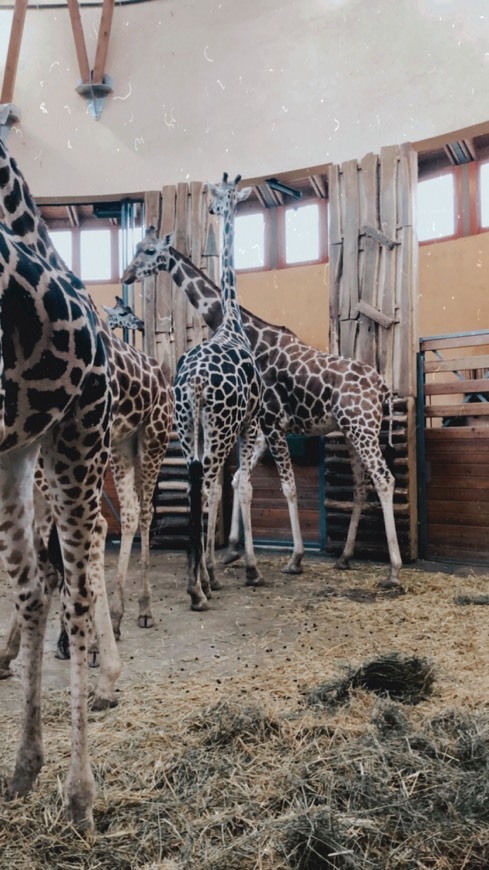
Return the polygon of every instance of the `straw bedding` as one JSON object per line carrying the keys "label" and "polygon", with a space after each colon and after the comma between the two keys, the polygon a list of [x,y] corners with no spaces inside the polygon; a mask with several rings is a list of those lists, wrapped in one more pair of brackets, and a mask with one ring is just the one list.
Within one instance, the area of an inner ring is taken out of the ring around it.
{"label": "straw bedding", "polygon": [[[323,868],[477,870],[489,867],[489,612],[480,601],[457,603],[457,598],[482,598],[487,587],[487,577],[459,579],[443,574],[405,569],[406,595],[395,599],[375,594],[377,582],[386,567],[363,566],[358,578],[319,563],[309,566],[307,578],[295,581],[294,606],[281,615],[283,644],[254,665],[236,653],[233,673],[218,676],[212,671],[190,675],[148,673],[143,681],[122,688],[118,709],[90,715],[90,741],[97,791],[95,813],[96,835],[84,840],[63,820],[61,791],[69,754],[69,698],[66,692],[49,692],[45,699],[46,764],[34,794],[9,804],[0,803],[0,866],[7,868],[87,868],[169,870],[319,870]],[[2,788],[14,761],[17,716],[0,714],[3,751],[0,766]],[[353,579],[372,591],[372,596],[356,600],[349,593]],[[324,596],[324,587],[335,588],[337,594]]]}

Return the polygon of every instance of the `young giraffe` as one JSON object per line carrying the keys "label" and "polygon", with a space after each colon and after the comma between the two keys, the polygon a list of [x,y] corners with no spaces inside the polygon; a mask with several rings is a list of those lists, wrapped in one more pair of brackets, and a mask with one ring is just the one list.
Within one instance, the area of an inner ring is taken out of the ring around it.
{"label": "young giraffe", "polygon": [[[148,575],[149,561],[149,536],[153,511],[153,495],[157,479],[166,451],[171,431],[173,411],[172,393],[160,366],[155,360],[115,336],[90,301],[94,317],[99,328],[109,357],[113,398],[113,411],[111,423],[111,466],[121,507],[121,544],[117,570],[116,584],[111,597],[111,617],[115,636],[120,638],[120,626],[124,609],[124,594],[133,539],[139,524],[141,536],[141,562],[142,574],[139,598],[138,626],[145,628],[154,625],[151,604],[151,592]],[[55,249],[25,180],[16,163],[0,139],[0,205],[3,209],[5,222],[22,241],[42,256],[46,256],[57,269],[71,274]],[[0,670],[8,675],[8,665],[16,644],[12,644],[0,654]],[[94,559],[93,570],[103,579],[103,556],[99,555],[99,560]],[[111,671],[109,682],[114,683],[116,669],[108,659],[106,665]],[[95,551],[103,554],[103,546],[99,545]],[[104,706],[101,696],[96,704]],[[113,691],[107,699],[113,701]],[[100,523],[106,528],[105,520]]]}
{"label": "young giraffe", "polygon": [[[367,364],[316,350],[303,342],[288,329],[270,324],[241,307],[242,322],[263,379],[262,411],[260,422],[265,439],[277,466],[283,493],[288,503],[293,539],[293,551],[284,573],[301,574],[304,551],[300,527],[294,474],[286,439],[286,434],[321,435],[340,430],[345,436],[351,460],[354,482],[354,504],[344,549],[336,564],[342,568],[347,568],[353,555],[359,521],[366,498],[366,473],[371,477],[382,507],[390,560],[390,573],[383,586],[398,586],[401,562],[393,511],[394,479],[383,458],[378,441],[384,405],[392,400],[389,389],[379,374]],[[187,258],[172,247],[172,235],[158,241],[154,228],[149,226],[144,239],[136,246],[135,257],[124,273],[125,283],[161,270],[168,271],[213,332],[222,322],[219,288]],[[235,494],[233,506],[233,519],[226,563],[238,559],[239,505]],[[262,438],[258,443],[252,462],[256,463],[261,453]],[[232,483],[236,489],[240,473]]]}
{"label": "young giraffe", "polygon": [[144,332],[144,323],[134,312],[130,306],[125,304],[123,299],[116,295],[116,304],[114,307],[102,306],[107,314],[106,320],[108,328],[112,330],[118,328],[129,329]]}
{"label": "young giraffe", "polygon": [[[240,176],[228,183],[226,173],[220,185],[208,184],[211,194],[210,213],[222,215],[224,232],[222,283],[222,323],[212,338],[189,350],[179,361],[174,383],[176,427],[189,470],[191,514],[191,532],[189,544],[187,588],[193,610],[207,610],[210,591],[221,587],[215,576],[215,529],[221,494],[220,476],[225,461],[237,439],[241,437],[240,457],[242,472],[239,483],[239,494],[243,515],[245,542],[246,581],[250,585],[262,585],[263,579],[257,569],[252,544],[250,511],[251,505],[250,462],[257,429],[257,417],[260,401],[261,383],[250,346],[243,329],[235,291],[233,239],[234,215],[237,202],[249,195],[249,189],[236,191]],[[202,559],[202,503],[201,498],[202,482],[209,509],[205,555]],[[122,277],[123,283],[130,283],[141,276],[129,266]]]}
{"label": "young giraffe", "polygon": [[68,818],[81,827],[93,827],[94,781],[89,761],[87,740],[88,646],[96,594],[89,577],[89,556],[93,538],[97,536],[102,487],[108,455],[111,400],[107,355],[82,284],[72,275],[58,272],[55,266],[19,242],[7,226],[0,224],[0,291],[1,313],[0,346],[0,490],[2,502],[2,522],[0,526],[0,552],[14,590],[21,649],[23,705],[21,733],[13,775],[5,793],[8,800],[31,791],[43,763],[41,712],[41,681],[44,640],[52,582],[46,553],[35,527],[34,500],[34,475],[39,453],[42,448],[45,476],[51,490],[51,507],[57,525],[65,571],[62,604],[70,640],[71,662],[72,732],[71,762],[64,792]]}

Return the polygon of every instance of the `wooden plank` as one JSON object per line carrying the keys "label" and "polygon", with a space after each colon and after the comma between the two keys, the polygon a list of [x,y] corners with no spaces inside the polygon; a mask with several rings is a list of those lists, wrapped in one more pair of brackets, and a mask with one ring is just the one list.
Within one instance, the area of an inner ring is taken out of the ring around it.
{"label": "wooden plank", "polygon": [[82,83],[88,84],[90,81],[90,69],[81,19],[80,14],[80,10],[78,0],[67,0],[68,4],[71,23],[80,73]]}
{"label": "wooden plank", "polygon": [[[157,350],[157,359],[162,365],[166,375],[172,380],[175,374],[176,364],[173,336],[172,305],[173,281],[168,273],[160,271],[157,276],[156,295],[156,315],[155,330]],[[174,185],[163,186],[161,208],[160,237],[174,231],[175,225],[175,207],[176,189]]]}
{"label": "wooden plank", "polygon": [[489,403],[463,403],[465,404],[443,405],[426,405],[424,410],[426,417],[446,417],[489,416]]}
{"label": "wooden plank", "polygon": [[481,393],[489,393],[489,378],[482,378],[471,380],[460,380],[458,377],[456,380],[433,383],[426,383],[424,387],[425,395],[439,395],[456,394]]}
{"label": "wooden plank", "polygon": [[[355,317],[354,319],[344,320],[340,319],[339,326],[340,352],[343,356],[354,359],[356,350],[356,341],[358,326],[358,321]],[[344,291],[342,288],[342,294]]]}
{"label": "wooden plank", "polygon": [[[399,150],[397,146],[389,146],[381,149],[379,167],[379,227],[389,238],[398,241],[398,222],[397,218],[398,204],[397,180],[399,163]],[[399,303],[398,295],[399,289],[396,285],[396,265],[399,252],[398,248],[389,249],[383,246],[379,248],[379,271],[377,301],[377,307],[387,316],[394,320],[396,316],[396,309]],[[398,393],[399,375],[399,368],[394,365],[394,349],[396,342],[405,340],[408,323],[402,324],[396,329],[388,330],[378,329],[378,369],[394,391]]]}
{"label": "wooden plank", "polygon": [[[358,250],[359,226],[359,206],[358,171],[357,161],[351,160],[342,164],[342,188],[343,196],[340,201],[343,207],[342,224],[344,238],[343,245],[343,272],[340,286],[339,313],[340,320],[348,320],[355,316],[356,309],[359,299]],[[340,353],[346,356],[354,356],[354,353],[348,352],[340,345]]]}
{"label": "wooden plank", "polygon": [[[377,240],[371,234],[362,236],[359,254],[359,294],[360,298],[355,309],[352,314],[358,313],[358,337],[356,343],[356,358],[375,367],[377,355],[377,330],[372,321],[379,323],[378,318],[372,316],[372,312],[376,312],[379,261],[379,245]],[[378,156],[370,152],[360,161],[360,172],[358,176],[360,184],[360,210],[359,221],[377,229],[378,223],[377,195],[378,191]]]}
{"label": "wooden plank", "polygon": [[12,19],[9,41],[3,79],[0,103],[11,103],[13,99],[15,83],[21,46],[28,0],[15,0],[15,7]]}
{"label": "wooden plank", "polygon": [[436,442],[451,441],[457,440],[470,442],[474,439],[487,440],[489,436],[487,429],[475,426],[467,426],[460,428],[443,427],[437,428],[429,428],[425,430],[425,438],[427,447],[432,444],[432,449],[436,449]]}
{"label": "wooden plank", "polygon": [[110,37],[115,0],[103,0],[103,5],[98,35],[95,59],[93,71],[93,83],[102,83],[104,75],[109,42]]}
{"label": "wooden plank", "polygon": [[416,198],[418,171],[417,155],[410,144],[402,144],[399,149],[400,157],[398,171],[398,221],[400,228],[398,235],[402,245],[396,254],[396,288],[397,317],[399,325],[394,327],[393,338],[393,370],[399,373],[398,379],[392,386],[400,396],[416,396],[417,390],[416,359],[418,348],[418,306],[417,302],[418,284],[418,246],[414,213]]}
{"label": "wooden plank", "polygon": [[445,479],[453,484],[457,480],[461,481],[466,485],[474,479],[485,479],[489,478],[489,463],[482,463],[477,460],[471,462],[469,458],[466,462],[463,457],[454,457],[450,460],[450,469],[448,469],[448,463],[442,459],[438,460],[432,459],[429,467],[431,479],[436,480]]}
{"label": "wooden plank", "polygon": [[339,165],[329,166],[328,175],[330,232],[330,300],[329,351],[338,355],[340,346],[339,327],[339,299],[343,262],[343,241],[341,221],[340,186]]}
{"label": "wooden plank", "polygon": [[442,481],[430,482],[427,486],[427,492],[430,503],[435,503],[447,500],[456,502],[465,503],[475,502],[484,504],[489,503],[489,479],[481,479],[474,487],[475,481],[471,481],[470,488],[463,488],[463,480],[459,485],[458,481]]}
{"label": "wooden plank", "polygon": [[[177,361],[192,345],[193,336],[188,334],[187,327],[190,319],[187,313],[189,303],[185,294],[173,283],[172,294],[172,301],[175,357]],[[175,235],[175,247],[187,257],[189,248],[188,233],[188,200],[189,192],[187,183],[178,183],[176,190]]]}
{"label": "wooden plank", "polygon": [[[142,283],[143,297],[143,309],[142,316],[145,324],[144,343],[144,351],[151,356],[155,357],[156,353],[155,332],[156,308],[156,293],[157,279],[155,275],[147,277]],[[161,195],[159,191],[149,191],[145,194],[144,203],[144,211],[146,226],[152,225],[157,228],[159,224],[161,205]]]}
{"label": "wooden plank", "polygon": [[425,374],[432,373],[450,371],[454,372],[459,371],[472,370],[482,368],[489,368],[489,354],[473,356],[459,357],[452,359],[430,360],[425,360],[424,367]]}
{"label": "wooden plank", "polygon": [[476,347],[485,345],[489,346],[489,330],[484,332],[470,333],[451,336],[428,338],[420,340],[420,349],[422,352],[432,350],[441,350],[449,348]]}
{"label": "wooden plank", "polygon": [[[205,218],[203,206],[203,196],[202,194],[203,186],[201,182],[190,182],[190,222],[189,245],[189,256],[193,263],[200,268],[203,260],[202,254],[205,241]],[[192,305],[188,304],[187,309],[187,314],[193,337],[193,344],[197,344],[201,343],[204,337],[203,320],[201,316],[198,312]]]}
{"label": "wooden plank", "polygon": [[489,535],[489,506],[487,503],[461,502],[445,501],[441,500],[429,501],[428,508],[428,522],[432,522],[442,524],[480,526],[486,527]]}

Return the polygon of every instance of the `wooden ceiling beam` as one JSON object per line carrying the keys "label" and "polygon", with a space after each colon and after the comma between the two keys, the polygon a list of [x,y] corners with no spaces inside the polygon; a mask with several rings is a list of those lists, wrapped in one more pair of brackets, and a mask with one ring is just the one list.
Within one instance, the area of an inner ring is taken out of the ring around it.
{"label": "wooden ceiling beam", "polygon": [[97,43],[95,60],[93,72],[93,83],[102,83],[104,76],[113,15],[114,10],[115,0],[104,0]]}
{"label": "wooden ceiling beam", "polygon": [[2,89],[0,99],[0,103],[11,103],[13,100],[13,96],[23,32],[28,0],[15,0],[15,7],[12,20],[10,36],[4,73]]}
{"label": "wooden ceiling beam", "polygon": [[78,0],[67,0],[77,56],[82,83],[87,84],[91,81],[90,68],[81,19],[80,14],[80,10]]}

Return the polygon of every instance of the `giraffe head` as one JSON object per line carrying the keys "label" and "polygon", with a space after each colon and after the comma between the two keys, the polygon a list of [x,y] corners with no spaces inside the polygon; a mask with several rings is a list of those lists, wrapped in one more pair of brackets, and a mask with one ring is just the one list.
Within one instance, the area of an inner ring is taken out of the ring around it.
{"label": "giraffe head", "polygon": [[144,332],[144,323],[133,311],[130,306],[126,305],[121,297],[116,295],[116,304],[114,307],[102,306],[107,313],[107,323],[110,329],[114,329],[118,327],[136,330]]}
{"label": "giraffe head", "polygon": [[241,179],[241,175],[237,175],[234,181],[228,181],[228,174],[224,172],[222,182],[218,185],[208,182],[207,187],[211,197],[209,207],[209,212],[214,215],[225,215],[234,214],[235,208],[237,203],[245,199],[250,195],[252,188],[248,187],[241,189],[239,192],[236,187]]}
{"label": "giraffe head", "polygon": [[136,245],[136,249],[134,257],[130,264],[126,267],[121,279],[122,283],[126,284],[130,284],[137,280],[140,280],[161,270],[167,270],[170,258],[170,248],[173,242],[173,234],[167,234],[161,239],[159,239],[154,226],[149,226],[143,239]]}

